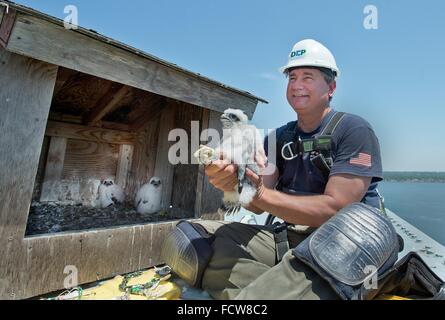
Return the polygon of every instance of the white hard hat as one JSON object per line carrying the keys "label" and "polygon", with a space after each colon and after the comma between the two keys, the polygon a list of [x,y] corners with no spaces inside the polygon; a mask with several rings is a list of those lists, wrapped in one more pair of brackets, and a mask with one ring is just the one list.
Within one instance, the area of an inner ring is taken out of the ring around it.
{"label": "white hard hat", "polygon": [[338,77],[339,75],[339,70],[336,64],[334,57],[330,51],[324,46],[320,43],[314,40],[310,39],[306,39],[296,43],[293,47],[289,55],[288,61],[287,65],[280,68],[280,72],[287,73],[289,68],[306,66],[319,67],[327,68],[333,71],[335,76]]}

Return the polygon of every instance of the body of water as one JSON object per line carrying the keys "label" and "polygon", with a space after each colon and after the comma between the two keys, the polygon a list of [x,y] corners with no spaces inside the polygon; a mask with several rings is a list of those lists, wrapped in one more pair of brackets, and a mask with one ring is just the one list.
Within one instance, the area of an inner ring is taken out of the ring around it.
{"label": "body of water", "polygon": [[385,206],[396,214],[440,243],[445,246],[445,183],[415,182],[390,182],[386,181],[379,184],[379,190],[385,199]]}

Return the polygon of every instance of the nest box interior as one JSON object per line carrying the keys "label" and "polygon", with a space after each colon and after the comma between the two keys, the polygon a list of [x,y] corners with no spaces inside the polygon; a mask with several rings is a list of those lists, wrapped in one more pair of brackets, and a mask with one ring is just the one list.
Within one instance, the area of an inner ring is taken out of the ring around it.
{"label": "nest box interior", "polygon": [[[192,119],[201,123],[206,109],[153,93],[62,67],[59,67],[35,180],[32,201],[29,214],[26,235],[109,227],[160,221],[174,219],[195,217],[196,186],[198,175],[198,165],[184,164],[173,166],[168,163],[168,132],[174,128],[183,128],[189,133]],[[163,188],[163,208],[155,214],[137,214],[134,205],[134,198],[138,189],[154,175],[161,177]],[[125,192],[125,203],[101,209],[98,203],[98,187],[105,178],[112,178]]]}

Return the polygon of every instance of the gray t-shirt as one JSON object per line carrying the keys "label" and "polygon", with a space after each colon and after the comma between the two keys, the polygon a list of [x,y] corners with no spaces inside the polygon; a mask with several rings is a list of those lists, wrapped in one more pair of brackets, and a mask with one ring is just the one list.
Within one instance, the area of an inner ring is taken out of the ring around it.
{"label": "gray t-shirt", "polygon": [[[361,117],[351,114],[345,114],[332,135],[332,156],[333,164],[329,176],[342,173],[366,177],[372,177],[371,183],[362,201],[375,207],[379,208],[379,197],[376,184],[383,179],[379,142],[370,124]],[[322,173],[310,160],[310,154],[305,154],[291,160],[282,159],[281,150],[276,150],[276,162],[279,172],[279,190],[291,194],[311,195],[324,193],[327,180]],[[302,139],[315,138],[325,128],[335,113],[333,108],[323,119],[319,127],[314,131],[307,133],[300,130],[294,121],[275,130],[277,141],[284,131],[290,128],[295,128],[295,141],[298,137]],[[269,137],[265,137],[264,146],[268,156],[268,143]]]}

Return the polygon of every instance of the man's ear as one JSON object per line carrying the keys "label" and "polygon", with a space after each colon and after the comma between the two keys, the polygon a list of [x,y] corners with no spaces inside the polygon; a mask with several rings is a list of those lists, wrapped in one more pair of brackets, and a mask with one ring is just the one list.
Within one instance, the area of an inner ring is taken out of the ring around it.
{"label": "man's ear", "polygon": [[336,82],[335,80],[333,81],[328,85],[329,87],[329,96],[332,97],[336,89]]}

